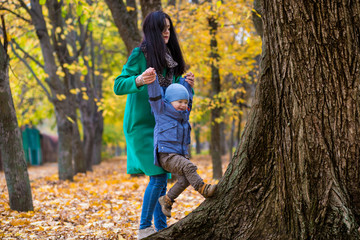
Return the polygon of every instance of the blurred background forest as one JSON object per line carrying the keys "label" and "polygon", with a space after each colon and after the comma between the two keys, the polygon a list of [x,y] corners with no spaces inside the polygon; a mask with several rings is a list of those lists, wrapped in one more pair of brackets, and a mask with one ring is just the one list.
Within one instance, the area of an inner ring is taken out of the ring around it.
{"label": "blurred background forest", "polygon": [[[208,1],[159,1],[129,0],[125,2],[108,0],[104,1],[76,0],[53,1],[45,0],[36,1],[9,0],[0,2],[1,14],[5,16],[9,45],[10,64],[9,73],[10,84],[19,124],[22,130],[25,155],[29,163],[36,165],[46,162],[57,161],[59,128],[62,132],[70,123],[73,153],[86,159],[86,170],[91,170],[93,164],[97,164],[103,159],[126,154],[126,144],[122,127],[126,96],[115,96],[113,92],[113,81],[120,73],[132,49],[138,45],[142,38],[141,33],[142,20],[149,11],[162,9],[172,17],[185,57],[188,70],[193,72],[196,78],[194,104],[191,120],[192,128],[192,154],[211,154],[212,158],[230,158],[239,141],[240,135],[247,118],[246,113],[253,99],[258,71],[258,61],[261,50],[261,38],[257,35],[251,18],[256,13],[250,0]],[[75,173],[84,168],[75,163]],[[210,149],[217,149],[215,145],[221,146],[221,150],[211,153]],[[75,146],[82,146],[83,151],[78,153]],[[219,175],[214,170],[214,176],[221,176],[221,166]]]}

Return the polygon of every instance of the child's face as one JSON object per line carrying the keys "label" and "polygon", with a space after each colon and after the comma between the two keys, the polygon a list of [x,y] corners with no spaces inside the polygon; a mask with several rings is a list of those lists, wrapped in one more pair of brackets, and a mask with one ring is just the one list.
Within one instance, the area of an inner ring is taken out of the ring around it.
{"label": "child's face", "polygon": [[188,100],[184,99],[179,99],[181,100],[178,100],[171,102],[172,106],[176,109],[174,110],[181,111],[185,111],[187,109],[188,105]]}

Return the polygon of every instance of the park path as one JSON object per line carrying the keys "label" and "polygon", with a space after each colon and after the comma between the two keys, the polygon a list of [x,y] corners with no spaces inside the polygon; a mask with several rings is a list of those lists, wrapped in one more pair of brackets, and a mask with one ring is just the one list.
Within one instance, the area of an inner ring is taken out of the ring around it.
{"label": "park path", "polygon": [[[28,172],[30,180],[30,181],[34,181],[36,179],[43,178],[47,176],[49,177],[50,176],[57,173],[58,165],[55,161],[54,163],[46,163],[42,165],[38,166],[29,166],[28,168]],[[1,171],[0,174],[0,182],[6,181],[5,180],[5,175],[3,171]]]}

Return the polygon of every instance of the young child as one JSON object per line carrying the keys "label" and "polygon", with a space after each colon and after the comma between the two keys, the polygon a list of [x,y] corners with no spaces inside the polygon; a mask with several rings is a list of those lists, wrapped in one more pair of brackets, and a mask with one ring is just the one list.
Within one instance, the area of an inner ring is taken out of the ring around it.
{"label": "young child", "polygon": [[206,198],[213,196],[217,186],[204,183],[203,179],[196,173],[197,167],[189,160],[187,148],[190,143],[190,133],[191,129],[189,121],[189,116],[192,105],[192,99],[193,95],[191,86],[186,82],[184,78],[180,78],[180,84],[174,83],[168,86],[163,97],[162,91],[157,78],[154,82],[148,85],[148,90],[149,100],[155,119],[156,124],[154,130],[154,151],[155,165],[160,166],[167,171],[178,175],[178,180],[165,196],[159,197],[159,202],[165,215],[170,218],[172,205],[176,198],[190,185],[197,191]]}

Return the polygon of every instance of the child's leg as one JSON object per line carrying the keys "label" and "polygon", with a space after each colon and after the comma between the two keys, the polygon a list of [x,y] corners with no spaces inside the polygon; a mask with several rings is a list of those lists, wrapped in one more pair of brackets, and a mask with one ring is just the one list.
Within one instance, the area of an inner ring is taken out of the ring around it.
{"label": "child's leg", "polygon": [[170,199],[175,200],[190,184],[186,178],[187,177],[183,176],[179,175],[178,178],[177,182],[174,184],[172,188],[168,191],[167,195]]}
{"label": "child's leg", "polygon": [[197,167],[193,163],[182,155],[172,154],[168,154],[160,153],[160,157],[159,159],[163,168],[169,172],[178,174],[179,180],[169,191],[167,195],[173,200],[177,198],[186,188],[189,184],[193,186],[195,190],[198,190],[204,183],[202,178],[196,173]]}

